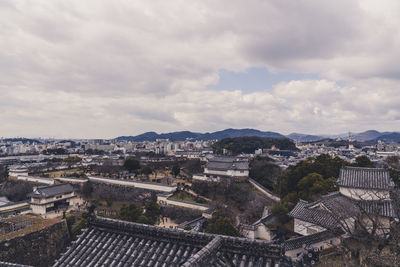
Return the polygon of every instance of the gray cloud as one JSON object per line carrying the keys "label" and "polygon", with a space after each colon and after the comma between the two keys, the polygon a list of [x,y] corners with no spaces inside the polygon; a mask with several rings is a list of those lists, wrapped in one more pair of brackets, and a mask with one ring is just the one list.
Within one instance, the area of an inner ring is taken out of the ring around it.
{"label": "gray cloud", "polygon": [[[397,1],[387,1],[383,4],[372,1],[261,1],[205,1],[201,2],[161,1],[134,2],[124,1],[43,1],[3,0],[0,5],[0,124],[4,125],[0,135],[7,136],[113,137],[122,134],[136,134],[147,130],[168,131],[187,129],[198,131],[218,130],[227,127],[253,127],[287,133],[291,131],[318,132],[376,129],[395,130],[400,113],[399,101],[400,37],[400,6]],[[295,81],[278,84],[269,92],[215,91],[207,89],[207,85],[218,83],[218,70],[242,71],[256,66],[265,66],[274,71],[281,70],[319,74],[321,80]],[[340,87],[335,82],[344,80],[347,86]]]}

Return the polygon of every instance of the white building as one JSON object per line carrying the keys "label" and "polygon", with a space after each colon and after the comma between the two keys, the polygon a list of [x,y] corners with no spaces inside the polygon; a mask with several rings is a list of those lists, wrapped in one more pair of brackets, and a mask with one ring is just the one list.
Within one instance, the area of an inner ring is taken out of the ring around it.
{"label": "white building", "polygon": [[244,180],[248,178],[249,174],[249,162],[247,158],[233,157],[219,156],[215,156],[208,161],[204,168],[203,174],[199,174],[193,175],[193,179],[198,180],[216,182],[220,181],[221,179],[232,178],[240,180]]}
{"label": "white building", "polygon": [[[357,229],[366,228],[370,233],[374,222],[375,223],[377,235],[388,233],[392,221],[398,219],[393,202],[390,197],[390,191],[394,189],[394,184],[386,169],[373,168],[343,167],[336,183],[339,188],[339,192],[334,192],[322,197],[318,201],[310,202],[300,200],[289,214],[294,220],[294,231],[301,235],[310,237],[297,239],[290,247],[294,250],[288,253],[291,257],[299,253],[302,247],[292,245],[303,241],[307,245],[313,245],[322,249],[338,244],[341,235],[350,235]],[[373,223],[370,218],[377,218]]]}
{"label": "white building", "polygon": [[33,192],[29,195],[31,199],[30,202],[30,206],[32,210],[32,213],[36,214],[43,215],[50,212],[67,210],[74,205],[77,198],[74,192],[73,187],[69,184],[57,184],[59,185],[46,186],[34,187]]}

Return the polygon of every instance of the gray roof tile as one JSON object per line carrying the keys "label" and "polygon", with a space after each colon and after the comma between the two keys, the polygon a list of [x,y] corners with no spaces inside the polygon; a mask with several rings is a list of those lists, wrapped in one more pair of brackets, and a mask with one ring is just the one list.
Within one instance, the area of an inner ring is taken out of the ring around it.
{"label": "gray roof tile", "polygon": [[322,197],[318,200],[310,203],[303,200],[300,200],[294,208],[289,212],[289,216],[311,223],[321,226],[325,228],[331,228],[338,225],[339,221],[346,218],[356,215],[359,211],[353,201],[337,192],[335,192]]}
{"label": "gray roof tile", "polygon": [[40,186],[35,190],[34,188],[34,192],[30,194],[29,195],[29,196],[34,197],[49,197],[57,195],[70,193],[74,191],[72,185],[67,183],[62,183],[64,184],[60,184],[49,186]]}
{"label": "gray roof tile", "polygon": [[305,245],[309,246],[335,237],[341,235],[339,234],[343,234],[343,232],[338,232],[336,235],[334,232],[330,231],[323,231],[317,233],[305,236],[289,239],[285,241],[285,250],[288,251],[300,248],[304,246]]}
{"label": "gray roof tile", "polygon": [[394,183],[390,177],[389,173],[386,169],[378,168],[371,168],[349,167],[343,167],[340,171],[339,177],[336,183],[339,186],[344,187],[348,187],[366,189],[382,189],[386,190],[394,188]]}
{"label": "gray roof tile", "polygon": [[264,266],[269,261],[273,267],[275,263],[279,266],[283,263],[290,264],[284,266],[291,266],[291,261],[283,255],[280,246],[264,241],[254,240],[178,230],[145,225],[98,217],[94,217],[89,220],[89,225],[67,251],[54,265],[58,267],[65,266],[161,266],[211,266],[254,266],[257,262]]}

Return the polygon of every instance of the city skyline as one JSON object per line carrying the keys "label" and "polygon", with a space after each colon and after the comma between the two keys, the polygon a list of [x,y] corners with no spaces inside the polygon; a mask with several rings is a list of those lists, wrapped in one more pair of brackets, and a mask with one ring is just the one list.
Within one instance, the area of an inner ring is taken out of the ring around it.
{"label": "city skyline", "polygon": [[294,132],[317,134],[360,132],[372,129],[380,131],[400,131],[399,54],[400,37],[400,4],[396,1],[337,1],[330,3],[315,1],[292,2],[288,1],[206,1],[199,3],[178,1],[133,3],[118,1],[107,3],[96,1],[35,1],[35,5],[25,1],[7,1],[0,2],[0,69],[2,73],[0,77],[0,136],[10,137],[113,138],[123,135],[135,135],[150,131],[161,133],[183,130],[207,132],[231,128],[251,128],[288,134]]}

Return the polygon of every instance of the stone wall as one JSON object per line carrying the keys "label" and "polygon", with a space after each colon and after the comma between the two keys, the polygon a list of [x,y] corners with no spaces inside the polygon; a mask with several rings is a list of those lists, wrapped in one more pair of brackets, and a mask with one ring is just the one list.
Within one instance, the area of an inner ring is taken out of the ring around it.
{"label": "stone wall", "polygon": [[273,200],[273,201],[280,202],[280,198],[265,188],[260,184],[254,180],[250,178],[248,179],[251,184],[262,193],[268,197],[269,198]]}
{"label": "stone wall", "polygon": [[40,267],[45,266],[51,266],[57,257],[58,258],[61,252],[66,250],[70,240],[66,222],[65,220],[54,224],[38,231],[31,232],[23,236],[20,236],[0,242],[0,261],[16,263]]}
{"label": "stone wall", "polygon": [[143,182],[127,180],[122,180],[110,178],[106,178],[100,177],[89,176],[88,179],[93,182],[94,182],[119,185],[124,186],[133,187],[147,190],[151,190],[161,192],[175,192],[177,187],[175,186],[171,186],[154,183],[147,182]]}
{"label": "stone wall", "polygon": [[166,195],[158,195],[157,198],[157,203],[162,206],[175,206],[183,208],[187,208],[196,210],[205,211],[209,209],[210,208],[208,205],[192,202],[174,199],[173,199],[169,197],[173,194],[170,194]]}

